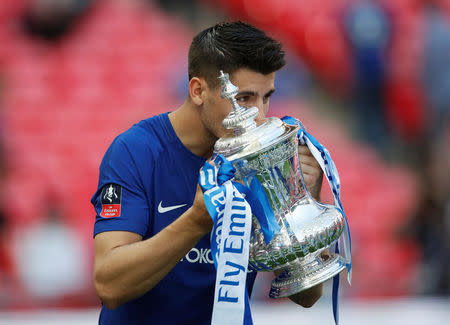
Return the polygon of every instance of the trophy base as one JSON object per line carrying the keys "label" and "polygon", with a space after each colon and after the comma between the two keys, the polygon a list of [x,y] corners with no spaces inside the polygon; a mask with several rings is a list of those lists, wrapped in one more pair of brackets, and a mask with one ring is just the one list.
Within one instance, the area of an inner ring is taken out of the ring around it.
{"label": "trophy base", "polygon": [[338,274],[346,268],[346,264],[343,258],[339,255],[333,255],[325,260],[319,256],[319,264],[315,261],[301,266],[293,264],[289,267],[285,268],[283,272],[272,281],[271,288],[269,294],[269,298],[280,298],[289,296],[308,289],[322,283]]}

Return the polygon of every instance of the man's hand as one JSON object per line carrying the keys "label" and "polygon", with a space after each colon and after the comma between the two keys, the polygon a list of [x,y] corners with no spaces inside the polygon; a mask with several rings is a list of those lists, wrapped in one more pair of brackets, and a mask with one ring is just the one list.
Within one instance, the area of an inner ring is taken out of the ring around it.
{"label": "man's hand", "polygon": [[320,284],[313,287],[299,293],[289,296],[289,299],[295,303],[305,308],[309,308],[313,306],[318,299],[322,296],[323,286],[323,284]]}
{"label": "man's hand", "polygon": [[299,154],[300,164],[306,186],[308,190],[315,199],[319,201],[320,199],[320,194],[322,185],[323,175],[322,169],[316,160],[307,146],[303,145],[299,145]]}
{"label": "man's hand", "polygon": [[190,208],[194,213],[192,214],[193,218],[192,220],[198,228],[202,230],[206,233],[212,230],[213,225],[213,221],[208,212],[205,205],[203,198],[203,193],[200,185],[197,185],[196,193],[192,207]]}

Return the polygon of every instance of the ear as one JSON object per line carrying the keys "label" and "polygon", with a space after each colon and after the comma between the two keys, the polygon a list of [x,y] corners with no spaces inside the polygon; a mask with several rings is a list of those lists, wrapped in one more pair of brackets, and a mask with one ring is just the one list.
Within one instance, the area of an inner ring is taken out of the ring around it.
{"label": "ear", "polygon": [[191,99],[194,104],[199,106],[203,104],[204,98],[204,92],[206,88],[206,83],[204,79],[202,78],[194,77],[190,79],[189,84],[189,95]]}

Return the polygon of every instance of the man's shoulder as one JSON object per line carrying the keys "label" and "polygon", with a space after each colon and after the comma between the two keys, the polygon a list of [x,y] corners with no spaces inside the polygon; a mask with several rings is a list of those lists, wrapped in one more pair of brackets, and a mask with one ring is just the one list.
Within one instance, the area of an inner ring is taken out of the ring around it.
{"label": "man's shoulder", "polygon": [[161,114],[143,120],[135,124],[127,130],[117,136],[113,143],[124,148],[132,155],[146,154],[150,153],[154,155],[158,153],[164,145],[167,138],[164,136],[167,120],[168,122],[167,114]]}
{"label": "man's shoulder", "polygon": [[162,114],[160,115],[153,116],[136,123],[123,133],[119,134],[118,138],[122,141],[132,142],[137,141],[141,143],[156,141],[161,138],[160,134],[164,131],[163,129],[168,120],[167,114]]}

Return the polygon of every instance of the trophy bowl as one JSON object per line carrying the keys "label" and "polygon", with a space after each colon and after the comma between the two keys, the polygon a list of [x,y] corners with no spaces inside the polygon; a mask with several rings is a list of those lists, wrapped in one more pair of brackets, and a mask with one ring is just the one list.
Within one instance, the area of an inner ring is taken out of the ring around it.
{"label": "trophy bowl", "polygon": [[249,267],[257,271],[274,271],[278,274],[272,282],[269,296],[273,298],[285,297],[302,291],[328,280],[344,270],[347,265],[346,260],[339,254],[330,252],[329,248],[334,245],[341,235],[346,225],[344,215],[334,206],[320,203],[313,199],[305,186],[299,160],[297,133],[300,127],[296,125],[289,125],[274,117],[267,118],[263,124],[256,126],[254,120],[258,112],[256,107],[246,108],[239,106],[235,99],[238,89],[229,80],[228,75],[221,72],[222,97],[230,100],[233,108],[230,114],[222,124],[235,132],[233,136],[221,138],[215,144],[215,153],[223,155],[236,169],[234,180],[242,183],[258,194],[266,216],[274,219],[279,229],[268,243],[265,240],[261,225],[257,218],[253,214],[249,253]]}

